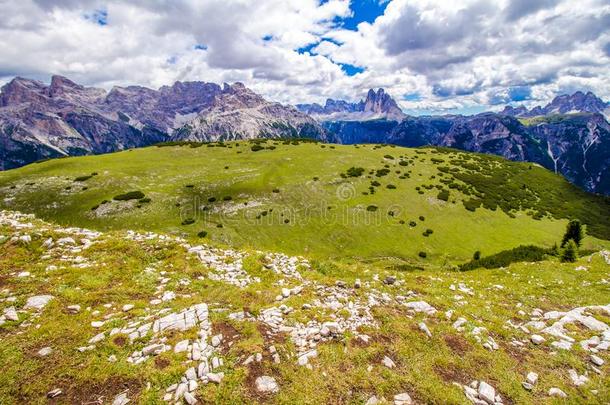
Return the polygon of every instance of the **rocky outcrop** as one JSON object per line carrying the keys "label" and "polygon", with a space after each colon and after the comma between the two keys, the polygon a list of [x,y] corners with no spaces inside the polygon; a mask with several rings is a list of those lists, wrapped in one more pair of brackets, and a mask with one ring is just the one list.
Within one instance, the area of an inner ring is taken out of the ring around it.
{"label": "rocky outcrop", "polygon": [[203,110],[191,121],[178,130],[173,138],[177,140],[202,141],[212,141],[263,138],[303,137],[327,140],[324,130],[316,120],[292,107],[268,101],[244,86],[241,82],[230,85],[226,84],[214,99],[212,104]]}
{"label": "rocky outcrop", "polygon": [[362,121],[383,119],[399,121],[406,117],[393,98],[381,88],[376,91],[372,89],[368,91],[366,99],[362,100],[357,103],[353,103],[342,100],[327,99],[324,106],[317,104],[298,104],[297,108],[301,111],[313,116],[317,119],[323,121]]}
{"label": "rocky outcrop", "polygon": [[591,92],[585,93],[578,91],[571,95],[561,95],[554,98],[552,102],[543,107],[537,106],[530,110],[523,106],[515,107],[509,106],[505,107],[501,114],[519,117],[527,117],[544,116],[554,114],[587,113],[596,113],[604,115],[607,117],[610,116],[610,106]]}

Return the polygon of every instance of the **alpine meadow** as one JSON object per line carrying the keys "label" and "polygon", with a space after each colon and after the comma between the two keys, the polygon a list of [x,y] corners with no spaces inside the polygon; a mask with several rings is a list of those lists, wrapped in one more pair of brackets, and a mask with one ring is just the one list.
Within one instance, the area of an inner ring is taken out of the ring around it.
{"label": "alpine meadow", "polygon": [[0,404],[361,404],[365,405],[466,404],[610,404],[610,102],[610,9],[604,0],[569,1],[473,0],[442,1],[380,0],[182,0],[163,2],[0,0],[0,361]]}

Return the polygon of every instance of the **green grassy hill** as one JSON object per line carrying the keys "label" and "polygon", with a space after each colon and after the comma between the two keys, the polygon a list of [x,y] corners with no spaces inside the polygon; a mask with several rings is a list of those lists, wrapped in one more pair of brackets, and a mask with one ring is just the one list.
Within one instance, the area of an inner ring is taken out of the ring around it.
{"label": "green grassy hill", "polygon": [[[207,243],[286,252],[320,259],[354,257],[359,258],[394,257],[407,262],[431,263],[460,262],[469,259],[476,249],[487,255],[523,244],[550,246],[561,238],[567,219],[578,218],[587,225],[586,248],[609,246],[604,240],[610,239],[610,205],[608,199],[584,193],[558,176],[534,164],[510,162],[497,157],[467,153],[448,149],[417,149],[370,145],[327,145],[309,142],[260,141],[219,144],[158,146],[104,155],[69,158],[43,162],[0,173],[0,207],[27,212],[58,223],[104,230],[128,229],[161,231],[192,238],[205,231]],[[116,200],[117,196],[134,191],[138,199]]]}

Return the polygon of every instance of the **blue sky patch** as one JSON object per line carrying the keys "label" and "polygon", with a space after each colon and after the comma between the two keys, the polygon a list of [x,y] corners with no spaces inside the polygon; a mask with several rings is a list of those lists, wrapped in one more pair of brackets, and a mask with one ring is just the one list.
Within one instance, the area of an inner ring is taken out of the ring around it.
{"label": "blue sky patch", "polygon": [[365,69],[361,67],[359,67],[349,64],[339,64],[339,65],[344,72],[349,76],[353,76],[359,73],[362,73]]}
{"label": "blue sky patch", "polygon": [[92,12],[94,13],[89,14],[85,14],[85,19],[89,20],[101,26],[104,26],[108,24],[108,14],[107,10],[103,9],[99,9]]}
{"label": "blue sky patch", "polygon": [[416,102],[417,101],[421,101],[422,99],[421,95],[419,93],[415,92],[416,93],[409,93],[404,95],[403,98],[406,101]]}
{"label": "blue sky patch", "polygon": [[314,54],[316,53],[311,50],[316,47],[319,43],[318,41],[317,43],[313,43],[297,49],[296,50],[299,54],[303,54],[307,52]]}
{"label": "blue sky patch", "polygon": [[208,49],[207,45],[201,44],[196,44],[194,47],[195,50],[206,50]]}
{"label": "blue sky patch", "polygon": [[352,0],[350,6],[353,13],[353,16],[339,21],[340,25],[349,30],[356,30],[358,24],[365,22],[371,23],[375,21],[376,18],[384,14],[387,4],[390,2],[386,0]]}

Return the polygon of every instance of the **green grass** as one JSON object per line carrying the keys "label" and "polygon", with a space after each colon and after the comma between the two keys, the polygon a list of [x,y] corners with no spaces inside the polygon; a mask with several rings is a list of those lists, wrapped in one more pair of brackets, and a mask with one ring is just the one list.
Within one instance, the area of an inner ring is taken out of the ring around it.
{"label": "green grass", "polygon": [[[74,351],[96,333],[89,323],[129,302],[136,308],[123,319],[116,317],[112,325],[121,326],[144,313],[158,280],[142,270],[153,265],[170,279],[167,288],[184,295],[165,305],[174,311],[202,301],[230,311],[211,312],[212,325],[226,321],[240,334],[233,346],[224,352],[226,377],[220,386],[206,385],[197,390],[198,399],[212,403],[260,403],[262,399],[253,392],[249,375],[272,374],[282,387],[278,395],[266,398],[266,403],[293,404],[363,403],[372,395],[391,399],[394,394],[406,391],[419,403],[467,403],[463,394],[452,382],[468,383],[473,379],[484,379],[498,389],[505,403],[534,404],[555,403],[545,395],[550,387],[559,387],[569,395],[570,403],[606,403],[610,398],[610,388],[606,374],[588,373],[591,380],[583,389],[572,386],[567,376],[567,368],[585,372],[589,354],[577,348],[569,352],[550,355],[548,346],[527,345],[522,350],[510,346],[511,339],[527,339],[527,333],[506,327],[506,321],[523,322],[530,319],[517,313],[521,309],[566,310],[585,305],[607,304],[610,291],[607,282],[608,267],[598,255],[565,265],[556,260],[512,264],[506,269],[458,272],[435,266],[421,270],[397,271],[392,258],[384,261],[315,261],[313,270],[303,273],[306,280],[332,286],[339,279],[351,284],[357,277],[378,291],[397,296],[415,290],[418,299],[424,300],[440,310],[435,316],[410,315],[399,304],[380,305],[373,310],[379,328],[365,328],[361,331],[371,336],[371,343],[363,346],[352,336],[319,346],[313,370],[298,366],[286,355],[295,349],[289,340],[274,342],[283,359],[280,365],[273,364],[267,356],[257,370],[240,365],[246,355],[263,351],[269,344],[253,322],[230,322],[228,312],[246,308],[254,314],[274,304],[279,277],[263,268],[260,255],[253,252],[243,261],[249,274],[261,277],[262,281],[242,289],[208,279],[208,269],[173,242],[136,242],[125,240],[122,232],[104,234],[98,243],[81,253],[95,264],[83,270],[68,265],[57,257],[47,257],[40,244],[48,237],[59,238],[65,236],[38,222],[31,245],[5,242],[0,247],[0,283],[19,299],[14,305],[21,307],[26,297],[44,292],[55,296],[39,318],[30,318],[32,326],[22,328],[10,322],[0,327],[0,364],[4,364],[0,380],[0,403],[47,403],[46,392],[59,386],[64,392],[59,403],[82,403],[101,397],[106,404],[127,387],[133,403],[160,404],[164,388],[178,380],[185,369],[184,356],[168,352],[157,357],[168,361],[162,369],[152,359],[139,366],[129,366],[124,360],[140,344],[120,346],[107,339],[92,352],[81,353]],[[470,334],[456,332],[450,324],[460,315],[468,318],[467,330],[483,325],[502,348],[490,353]],[[450,284],[464,283],[475,291],[474,296],[465,296],[464,305],[457,305]],[[540,373],[540,381],[531,394],[520,386],[528,371]],[[316,297],[313,291],[306,289],[301,296],[288,298],[286,304],[296,308]],[[387,275],[396,275],[400,283],[390,287],[373,280],[376,273],[381,281]],[[379,361],[386,354],[397,362],[395,370],[382,367]],[[424,319],[434,336],[428,338],[419,331],[416,324]],[[64,308],[78,302],[84,310],[77,315],[68,315]],[[53,346],[53,355],[37,358],[36,351],[45,346]],[[15,272],[28,269],[34,278],[16,278]],[[444,310],[455,309],[453,320],[445,320]],[[13,230],[0,225],[0,235],[11,235]],[[590,337],[589,331],[575,331],[580,339]],[[105,359],[114,353],[120,361],[112,364]],[[48,265],[59,265],[59,270],[44,271]],[[168,336],[171,345],[183,336]],[[192,284],[180,285],[180,279],[189,279]],[[576,266],[587,266],[587,271],[575,271]],[[357,297],[369,290],[364,288],[355,292]],[[96,318],[90,312],[102,311]],[[104,308],[110,302],[115,309]]]}
{"label": "green grass", "polygon": [[[209,243],[287,252],[323,259],[348,258],[397,257],[406,262],[419,262],[418,251],[428,252],[427,262],[458,263],[469,259],[477,249],[490,255],[525,243],[549,247],[560,239],[568,219],[576,217],[589,226],[589,235],[584,242],[587,249],[608,245],[600,239],[610,239],[610,206],[607,199],[586,194],[550,172],[535,165],[510,162],[491,156],[470,154],[448,149],[417,149],[372,145],[326,147],[312,142],[265,141],[213,144],[165,145],[96,156],[88,156],[48,161],[0,173],[0,207],[34,213],[40,217],[64,224],[107,230],[131,229],[161,231],[193,238],[203,229],[207,230]],[[113,196],[140,190],[150,201],[145,203],[113,201]],[[73,179],[91,171],[99,174],[88,179],[86,189],[66,188],[74,183]],[[359,177],[345,176],[355,168],[365,169]],[[425,228],[419,226],[418,216],[426,216]],[[262,145],[266,148],[253,153],[251,145]],[[435,233],[422,236],[425,229],[432,229]],[[366,210],[374,205],[378,210]],[[414,220],[418,226],[408,226]]]}

